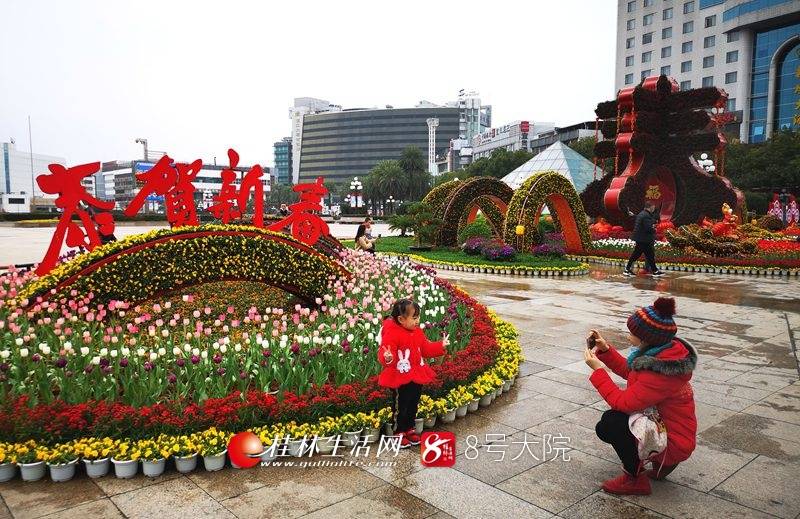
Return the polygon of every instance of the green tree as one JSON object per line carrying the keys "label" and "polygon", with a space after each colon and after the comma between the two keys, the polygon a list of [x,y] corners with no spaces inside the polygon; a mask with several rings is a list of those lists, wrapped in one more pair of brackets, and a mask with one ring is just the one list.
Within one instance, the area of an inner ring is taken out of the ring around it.
{"label": "green tree", "polygon": [[368,175],[367,179],[371,179],[374,183],[370,198],[373,202],[378,202],[386,198],[391,195],[398,199],[403,199],[407,197],[409,186],[409,179],[405,172],[400,165],[399,161],[393,160],[385,160],[377,163],[372,169]]}
{"label": "green tree", "polygon": [[532,158],[535,155],[525,150],[509,151],[504,148],[498,148],[488,157],[483,157],[477,160],[465,168],[469,176],[489,176],[497,178],[502,178]]}
{"label": "green tree", "polygon": [[430,189],[431,181],[431,177],[427,170],[427,165],[424,153],[417,146],[408,146],[403,151],[399,163],[401,167],[408,177],[408,186],[406,196],[407,199],[413,201],[419,200],[424,197]]}
{"label": "green tree", "polygon": [[[577,152],[589,161],[593,161],[594,157],[594,148],[597,141],[594,136],[580,138],[569,144],[570,148]],[[614,159],[609,158],[601,162],[597,164],[606,173],[612,172],[614,169]]]}
{"label": "green tree", "polygon": [[800,131],[782,131],[773,135],[771,139],[763,143],[749,144],[734,141],[726,147],[724,170],[725,175],[730,178],[734,185],[743,189],[767,190],[800,186]]}
{"label": "green tree", "polygon": [[394,231],[399,230],[401,234],[400,235],[401,237],[405,237],[408,230],[414,227],[414,219],[411,215],[407,214],[395,214],[388,218],[389,230]]}
{"label": "green tree", "polygon": [[432,209],[427,203],[420,202],[409,205],[408,211],[408,215],[412,218],[415,240],[418,246],[425,244],[432,244],[442,221],[434,216]]}

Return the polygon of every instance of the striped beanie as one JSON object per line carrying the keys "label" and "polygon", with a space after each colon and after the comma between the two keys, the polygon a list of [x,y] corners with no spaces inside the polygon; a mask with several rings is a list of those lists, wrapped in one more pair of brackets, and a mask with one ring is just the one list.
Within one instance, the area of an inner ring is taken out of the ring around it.
{"label": "striped beanie", "polygon": [[671,342],[677,332],[677,327],[672,317],[675,313],[675,300],[671,298],[659,297],[653,305],[637,309],[627,320],[627,326],[631,333],[638,338],[645,344],[651,346],[657,346]]}

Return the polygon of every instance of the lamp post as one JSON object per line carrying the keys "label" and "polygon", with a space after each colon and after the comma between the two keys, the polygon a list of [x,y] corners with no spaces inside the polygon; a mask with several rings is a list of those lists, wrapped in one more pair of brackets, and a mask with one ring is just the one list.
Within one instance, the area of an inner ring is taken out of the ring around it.
{"label": "lamp post", "polygon": [[388,210],[388,214],[390,215],[394,212],[394,208],[395,200],[394,198],[391,194],[388,199],[386,201],[386,205]]}
{"label": "lamp post", "polygon": [[350,184],[351,196],[351,207],[355,208],[359,207],[363,207],[363,201],[360,195],[363,185],[358,179],[358,177],[354,177]]}
{"label": "lamp post", "polygon": [[713,160],[709,159],[707,153],[702,153],[700,159],[698,163],[706,172],[714,174],[716,168],[714,164]]}

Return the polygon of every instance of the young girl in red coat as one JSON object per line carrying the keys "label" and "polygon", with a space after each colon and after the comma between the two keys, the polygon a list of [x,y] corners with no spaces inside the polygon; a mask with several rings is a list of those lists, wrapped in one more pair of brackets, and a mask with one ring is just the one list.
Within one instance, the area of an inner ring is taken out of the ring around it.
{"label": "young girl in red coat", "polygon": [[[677,327],[673,319],[675,312],[675,301],[671,298],[658,298],[652,306],[638,309],[628,320],[629,340],[634,347],[626,360],[596,330],[592,330],[588,343],[595,345],[585,350],[586,363],[594,370],[589,380],[612,409],[605,412],[596,427],[596,433],[601,440],[612,445],[623,463],[624,474],[604,482],[601,488],[610,493],[628,495],[635,494],[646,495],[651,493],[649,478],[661,479],[674,470],[677,464],[689,458],[695,448],[697,426],[692,388],[689,382],[697,361],[697,352],[689,343],[676,337]],[[654,468],[646,472],[638,453],[638,441],[630,430],[629,419],[631,414],[641,412],[652,407],[656,409],[666,429],[666,448],[658,455],[650,458]],[[603,364],[627,381],[627,389],[620,389],[603,368]]]}
{"label": "young girl in red coat", "polygon": [[445,354],[445,348],[449,343],[446,333],[442,341],[432,342],[427,339],[419,325],[420,308],[417,303],[408,299],[400,299],[393,305],[390,318],[385,319],[379,336],[380,346],[378,352],[378,359],[384,367],[378,380],[380,386],[394,389],[394,431],[400,435],[401,449],[420,444],[420,438],[415,431],[415,419],[423,385],[432,382],[435,378],[435,372],[425,363],[424,358],[441,356]]}

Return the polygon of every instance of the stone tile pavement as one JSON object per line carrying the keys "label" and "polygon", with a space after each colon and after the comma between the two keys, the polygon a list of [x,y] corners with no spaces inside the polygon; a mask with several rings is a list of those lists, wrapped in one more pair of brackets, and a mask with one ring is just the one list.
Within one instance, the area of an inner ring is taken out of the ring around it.
{"label": "stone tile pavement", "polygon": [[[559,280],[449,274],[445,275],[517,326],[526,359],[516,386],[490,406],[442,427],[455,433],[459,444],[454,468],[423,468],[418,448],[402,451],[395,466],[303,468],[272,467],[181,475],[173,470],[158,478],[89,480],[84,474],[67,483],[0,483],[0,518],[72,517],[349,517],[443,518],[448,517],[674,518],[753,517],[800,518],[800,383],[793,345],[800,341],[800,282],[759,278],[672,273],[663,279],[626,279],[613,270],[594,270],[589,277]],[[622,349],[626,318],[636,305],[650,304],[662,292],[677,297],[679,334],[695,344],[701,354],[693,382],[699,423],[698,447],[693,456],[662,482],[655,482],[651,497],[615,497],[598,490],[600,481],[619,473],[619,463],[611,447],[596,439],[593,427],[606,406],[590,385],[582,359],[583,337],[589,328],[598,328]],[[523,440],[543,442],[546,434],[569,437],[569,461],[520,451]]]}

